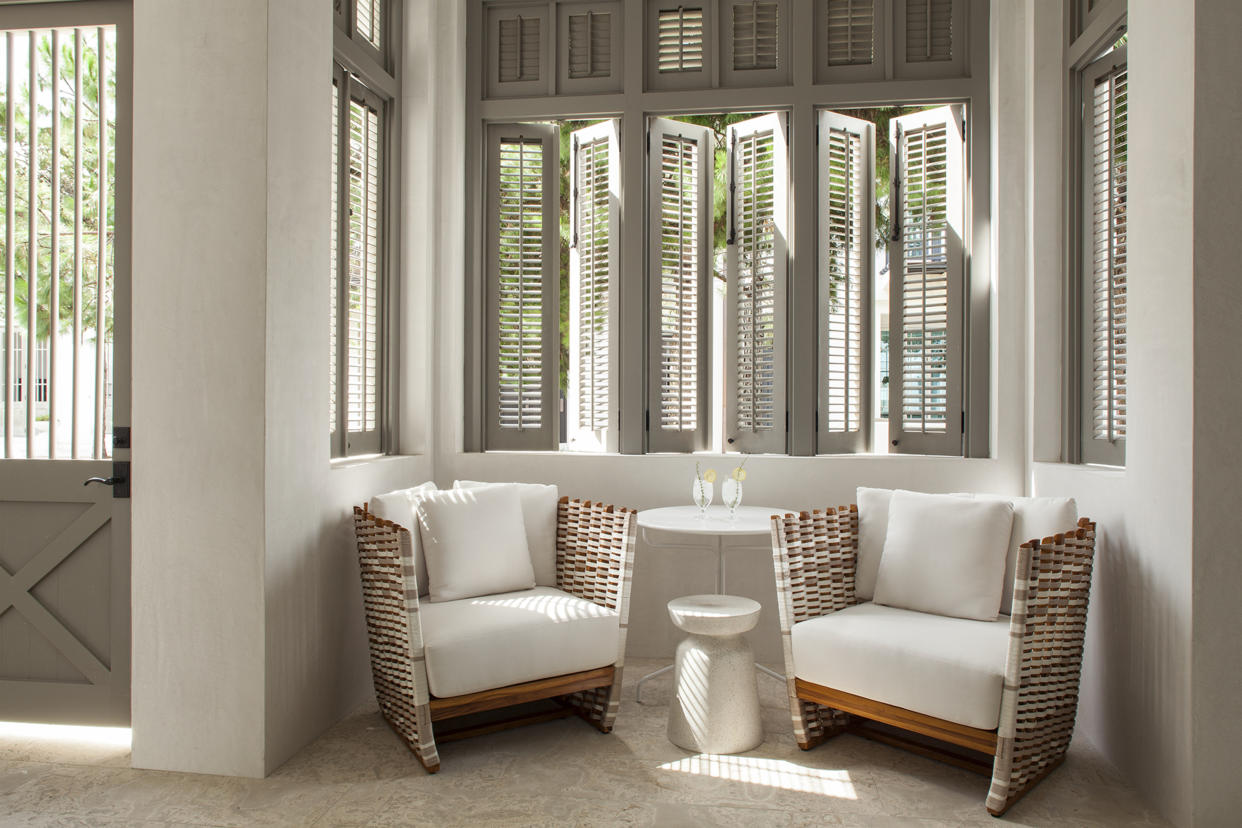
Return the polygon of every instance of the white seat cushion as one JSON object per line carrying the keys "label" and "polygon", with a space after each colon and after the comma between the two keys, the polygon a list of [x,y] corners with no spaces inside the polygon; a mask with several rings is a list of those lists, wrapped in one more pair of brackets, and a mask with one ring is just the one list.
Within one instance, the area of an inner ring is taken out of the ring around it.
{"label": "white seat cushion", "polygon": [[934,615],[869,603],[865,603],[795,624],[792,631],[792,647],[796,676],[806,681],[967,726],[991,731],[998,726],[1003,678],[1009,642],[1009,618],[988,622]]}
{"label": "white seat cushion", "polygon": [[428,680],[432,695],[444,698],[616,664],[619,652],[619,614],[551,587],[536,587],[532,589],[447,602],[421,604],[419,614],[423,632]]}

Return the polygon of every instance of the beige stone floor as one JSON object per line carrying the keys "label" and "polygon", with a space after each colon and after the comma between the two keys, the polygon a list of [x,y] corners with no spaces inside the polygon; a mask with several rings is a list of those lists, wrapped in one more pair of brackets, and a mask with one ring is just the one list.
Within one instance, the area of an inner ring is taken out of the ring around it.
{"label": "beige stone floor", "polygon": [[700,757],[675,748],[664,737],[670,674],[646,685],[643,706],[634,701],[636,678],[662,663],[645,659],[627,665],[623,704],[613,735],[602,735],[574,718],[441,745],[442,771],[429,777],[372,707],[345,719],[264,780],[131,770],[127,749],[0,740],[0,825],[213,825],[369,826],[374,825],[740,825],[775,826],[858,825],[1164,825],[1091,746],[1076,742],[1063,766],[998,821],[984,811],[987,779],[846,734],[806,753],[795,746],[780,682],[759,675],[766,739],[755,751],[732,757]]}

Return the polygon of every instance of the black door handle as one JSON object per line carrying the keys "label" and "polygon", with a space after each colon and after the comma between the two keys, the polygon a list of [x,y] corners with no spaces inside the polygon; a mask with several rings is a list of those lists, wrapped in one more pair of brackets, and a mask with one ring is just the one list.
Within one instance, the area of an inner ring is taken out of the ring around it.
{"label": "black door handle", "polygon": [[87,486],[94,483],[112,486],[114,498],[126,499],[130,497],[130,463],[126,461],[114,461],[112,477],[91,477],[84,481],[83,485]]}

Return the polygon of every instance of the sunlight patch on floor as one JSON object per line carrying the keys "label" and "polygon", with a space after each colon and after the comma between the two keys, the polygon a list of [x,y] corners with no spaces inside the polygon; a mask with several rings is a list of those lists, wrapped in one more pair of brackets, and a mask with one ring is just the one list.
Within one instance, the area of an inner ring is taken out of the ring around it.
{"label": "sunlight patch on floor", "polygon": [[854,800],[857,796],[848,772],[844,770],[826,770],[803,767],[784,760],[709,754],[700,754],[660,765],[658,769],[771,787],[791,791]]}
{"label": "sunlight patch on floor", "polygon": [[131,746],[131,728],[116,727],[77,726],[14,722],[0,722],[0,741],[36,741],[63,744],[77,744],[127,748]]}

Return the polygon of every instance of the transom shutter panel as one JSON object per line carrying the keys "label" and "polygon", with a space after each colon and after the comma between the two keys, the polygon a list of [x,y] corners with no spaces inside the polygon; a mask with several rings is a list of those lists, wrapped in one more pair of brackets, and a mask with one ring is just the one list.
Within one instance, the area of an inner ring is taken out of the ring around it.
{"label": "transom shutter panel", "polygon": [[612,13],[587,11],[582,13],[571,13],[568,18],[568,74],[571,79],[606,77],[611,75]]}
{"label": "transom shutter panel", "polygon": [[487,64],[486,71],[487,93],[489,97],[511,97],[550,94],[550,62],[552,25],[548,3],[519,4],[488,4],[486,9],[487,21]]}
{"label": "transom shutter panel", "polygon": [[952,59],[954,50],[953,13],[955,0],[906,0],[905,56],[908,63],[947,61]]}
{"label": "transom shutter panel", "polygon": [[574,132],[571,137],[571,200],[569,384],[567,422],[569,447],[582,450],[615,451],[618,446],[618,405],[616,399],[616,378],[617,330],[614,323],[617,287],[620,176],[617,121],[611,119]]}
{"label": "transom shutter panel", "polygon": [[685,452],[706,449],[711,418],[708,408],[709,348],[709,321],[712,251],[712,182],[715,133],[709,128],[654,117],[649,126],[649,271],[651,279],[648,421],[648,450],[655,452]]}
{"label": "transom shutter panel", "polygon": [[348,186],[346,196],[346,283],[344,291],[345,339],[345,424],[348,455],[380,451],[379,415],[380,397],[379,377],[379,282],[382,263],[380,244],[382,154],[382,106],[376,97],[359,85],[351,84],[347,115],[347,144]]}
{"label": "transom shutter panel", "polygon": [[824,4],[825,27],[823,51],[825,64],[830,67],[868,65],[873,62],[875,54],[875,27],[876,19],[875,0],[821,0]]}
{"label": "transom shutter panel", "polygon": [[753,0],[749,2],[732,2],[732,66],[734,70],[753,70],[774,69],[778,66],[780,8],[777,2],[759,2]]}
{"label": "transom shutter panel", "polygon": [[556,449],[559,442],[557,409],[559,377],[559,232],[557,214],[559,202],[559,143],[557,127],[544,124],[491,125],[488,129],[488,225],[487,229],[488,319],[488,366],[486,444],[487,449]]}
{"label": "transom shutter panel", "polygon": [[964,168],[963,107],[947,106],[896,118],[890,122],[890,151],[892,175],[893,237],[890,247],[890,361],[889,410],[891,450],[898,453],[961,455],[964,424],[962,377],[964,268]]}
{"label": "transom shutter panel", "polygon": [[1123,464],[1126,429],[1126,379],[1127,357],[1126,312],[1127,250],[1128,74],[1124,49],[1108,54],[1103,65],[1091,67],[1085,75],[1085,165],[1084,186],[1087,206],[1084,230],[1084,271],[1086,275],[1085,342],[1083,460],[1118,465]]}
{"label": "transom shutter panel", "polygon": [[786,444],[786,294],[788,223],[788,159],[786,129],[783,114],[771,114],[730,126],[728,132],[730,183],[729,212],[729,242],[727,248],[728,290],[726,305],[726,406],[725,433],[727,449],[749,452],[784,452]]}
{"label": "transom shutter panel", "polygon": [[657,27],[657,66],[659,73],[700,72],[705,66],[705,36],[704,11],[701,6],[679,6],[659,8],[656,13]]}
{"label": "transom shutter panel", "polygon": [[868,449],[870,429],[870,401],[867,364],[870,311],[870,285],[873,269],[874,177],[874,124],[833,112],[819,113],[819,238],[818,242],[820,355],[819,448],[820,453],[860,452]]}
{"label": "transom shutter panel", "polygon": [[516,16],[499,19],[498,58],[498,81],[504,83],[540,80],[542,41],[542,18],[535,16]]}

